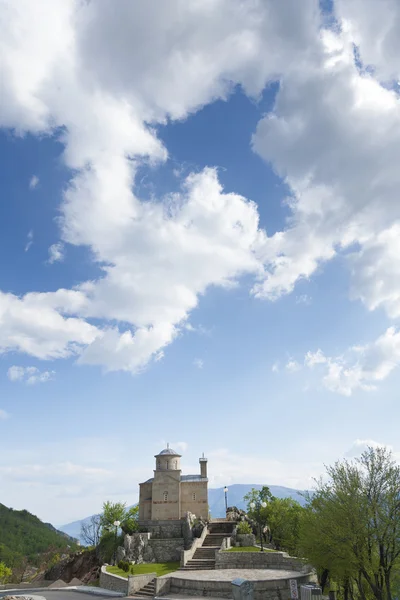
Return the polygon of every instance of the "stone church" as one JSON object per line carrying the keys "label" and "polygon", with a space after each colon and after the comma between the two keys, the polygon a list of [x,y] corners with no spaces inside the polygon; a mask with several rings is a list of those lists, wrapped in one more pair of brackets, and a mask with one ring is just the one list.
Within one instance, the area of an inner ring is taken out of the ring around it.
{"label": "stone church", "polygon": [[208,494],[207,459],[203,457],[199,459],[200,465],[200,473],[192,475],[182,475],[180,463],[181,456],[168,446],[156,456],[156,467],[154,471],[154,477],[140,484],[139,509],[139,522],[180,520],[185,517],[186,513],[190,512],[204,519],[208,519]]}

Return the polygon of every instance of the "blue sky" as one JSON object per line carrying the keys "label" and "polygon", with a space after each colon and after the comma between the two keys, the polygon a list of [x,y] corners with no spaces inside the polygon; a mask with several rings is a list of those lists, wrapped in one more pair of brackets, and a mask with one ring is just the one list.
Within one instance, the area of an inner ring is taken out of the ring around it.
{"label": "blue sky", "polygon": [[[330,5],[314,2],[237,2],[217,0],[202,4],[174,1],[156,14],[149,3],[86,3],[58,0],[52,4],[14,0],[0,7],[9,13],[10,27],[0,46],[6,52],[0,130],[0,501],[15,508],[25,508],[58,525],[98,511],[105,499],[136,501],[139,482],[151,475],[155,455],[167,442],[182,452],[184,472],[198,471],[198,456],[207,453],[212,488],[234,483],[270,483],[305,489],[336,458],[358,455],[366,445],[388,444],[399,458],[397,438],[400,337],[396,325],[400,314],[398,174],[397,154],[400,150],[400,111],[396,85],[400,65],[388,48],[398,7],[393,0],[381,12],[378,1],[342,0]],[[361,73],[354,61],[354,45],[364,64],[374,67]]]}

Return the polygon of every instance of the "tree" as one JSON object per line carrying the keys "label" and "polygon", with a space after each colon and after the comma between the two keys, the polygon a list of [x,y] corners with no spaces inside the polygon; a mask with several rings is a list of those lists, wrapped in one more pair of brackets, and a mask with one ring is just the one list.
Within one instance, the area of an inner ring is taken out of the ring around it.
{"label": "tree", "polygon": [[393,459],[390,451],[384,448],[368,448],[357,461],[339,461],[326,469],[330,480],[326,483],[319,482],[313,495],[308,497],[308,505],[301,524],[300,545],[304,554],[318,570],[340,584],[344,593],[345,600],[352,598],[384,600],[392,600],[393,591],[400,564],[400,467]]}
{"label": "tree", "polygon": [[7,583],[11,577],[12,573],[12,572],[11,568],[7,567],[4,562],[0,562],[0,583],[3,584]]}
{"label": "tree", "polygon": [[80,536],[83,540],[86,545],[96,547],[99,543],[101,535],[101,515],[93,515],[90,519],[83,522],[81,528]]}
{"label": "tree", "polygon": [[304,508],[298,502],[291,498],[273,498],[267,506],[266,510],[267,514],[267,521],[270,532],[270,540],[274,545],[277,550],[283,549],[292,555],[298,555],[299,551],[299,546],[300,524]]}
{"label": "tree", "polygon": [[120,521],[120,527],[124,533],[131,534],[138,529],[138,519],[139,507],[138,505],[130,508],[131,509],[126,509],[126,503],[122,503],[118,502],[114,503],[107,501],[103,505],[103,512],[100,516],[100,525],[102,529],[102,535],[106,532],[114,531],[115,527],[113,522]]}

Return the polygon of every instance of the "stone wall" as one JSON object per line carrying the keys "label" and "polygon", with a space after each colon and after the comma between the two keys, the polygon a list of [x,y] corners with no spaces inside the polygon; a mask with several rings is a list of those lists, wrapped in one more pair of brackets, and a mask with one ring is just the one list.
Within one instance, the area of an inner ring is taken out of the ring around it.
{"label": "stone wall", "polygon": [[301,572],[305,569],[304,564],[298,559],[289,556],[285,553],[281,552],[228,552],[220,551],[216,553],[216,560],[215,569],[268,569],[289,570]]}
{"label": "stone wall", "polygon": [[148,542],[153,554],[153,561],[159,563],[176,561],[180,561],[181,553],[184,549],[184,538],[177,538],[175,539],[150,539]]}
{"label": "stone wall", "polygon": [[188,561],[192,558],[197,548],[201,547],[205,538],[208,533],[208,528],[204,527],[203,531],[200,538],[194,538],[191,548],[182,551],[180,561],[182,567],[186,565]]}
{"label": "stone wall", "polygon": [[[290,600],[291,596],[289,579],[283,579],[281,580],[272,580],[268,581],[264,580],[252,581],[248,582],[248,587],[252,591],[251,598],[254,600]],[[312,578],[312,575],[308,573],[297,577],[292,577],[297,580],[298,588],[302,585],[309,583]],[[237,593],[239,591],[236,586],[232,582],[232,597],[236,600],[243,597]],[[299,597],[300,595],[300,588],[299,591]]]}
{"label": "stone wall", "polygon": [[237,546],[244,547],[248,547],[255,546],[256,542],[256,539],[254,534],[250,533],[251,534],[236,534],[236,540],[235,545]]}
{"label": "stone wall", "polygon": [[[135,533],[130,536],[126,534],[124,541],[123,558],[136,564],[156,562],[163,562],[180,561],[181,552],[184,548],[184,540],[182,537],[161,539],[152,537],[151,533]],[[118,556],[119,558],[123,555],[119,550]]]}
{"label": "stone wall", "polygon": [[181,500],[180,498],[181,506],[181,517],[183,518],[188,511],[200,518],[207,519],[208,517],[208,480],[206,479],[202,481],[185,481],[181,482]]}
{"label": "stone wall", "polygon": [[159,538],[163,539],[170,538],[179,538],[183,537],[182,529],[183,525],[183,521],[179,519],[180,520],[162,520],[156,521],[148,520],[139,522],[140,527],[151,533],[152,539]]}
{"label": "stone wall", "polygon": [[150,582],[157,577],[156,573],[149,573],[145,574],[133,576],[129,576],[128,581],[128,596],[130,596],[137,592]]}
{"label": "stone wall", "polygon": [[109,590],[122,593],[126,595],[128,594],[128,579],[126,578],[111,574],[106,572],[106,566],[102,566],[100,574],[100,583],[99,581],[100,588],[108,589]]}

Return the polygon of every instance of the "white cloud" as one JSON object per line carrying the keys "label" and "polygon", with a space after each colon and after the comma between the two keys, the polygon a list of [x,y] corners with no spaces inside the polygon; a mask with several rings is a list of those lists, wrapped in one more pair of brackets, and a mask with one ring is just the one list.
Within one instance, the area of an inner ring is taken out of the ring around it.
{"label": "white cloud", "polygon": [[276,362],[272,365],[271,370],[272,372],[277,373],[279,372],[279,363],[278,361]]}
{"label": "white cloud", "polygon": [[25,367],[17,366],[13,366],[8,369],[7,374],[9,380],[13,382],[18,381],[22,381],[29,385],[33,385],[39,383],[44,383],[52,379],[55,375],[55,371],[41,371],[37,368],[32,366]]}
{"label": "white cloud", "polygon": [[[382,3],[370,0],[366,3],[356,0],[339,0],[336,4],[336,12],[342,27],[341,32],[323,30],[321,38],[321,54],[311,69],[311,64],[286,78],[278,93],[274,110],[260,121],[253,139],[253,149],[273,165],[278,174],[284,178],[291,191],[288,202],[292,212],[289,228],[272,236],[276,252],[271,261],[269,277],[254,288],[257,295],[273,299],[292,291],[299,280],[311,277],[323,263],[331,259],[344,249],[355,248],[348,258],[353,273],[351,297],[361,299],[370,310],[383,306],[391,317],[400,315],[400,287],[397,283],[398,257],[398,231],[400,227],[400,211],[397,200],[400,177],[396,160],[400,147],[400,106],[396,92],[381,85],[377,77],[387,78],[400,72],[400,62],[393,48],[395,32],[393,15],[400,15],[398,4],[389,0],[382,8]],[[362,59],[379,67],[374,73],[360,70],[354,58],[354,42],[358,45]],[[383,69],[386,59],[390,69]]]}
{"label": "white cloud", "polygon": [[[360,0],[337,1],[336,8],[342,30],[321,32],[317,0],[245,3],[229,0],[190,3],[178,0],[161,7],[159,2],[134,3],[126,0],[97,2],[2,0],[7,11],[7,26],[0,34],[4,91],[0,125],[22,132],[45,133],[61,127],[65,166],[74,170],[62,204],[62,241],[89,247],[104,276],[73,289],[38,295],[44,305],[32,306],[29,324],[22,310],[33,303],[30,293],[23,298],[0,294],[0,315],[6,298],[13,308],[10,321],[0,321],[0,350],[17,350],[48,358],[80,354],[80,362],[139,372],[177,337],[201,297],[211,286],[234,286],[245,273],[257,279],[252,292],[258,297],[274,299],[292,291],[299,279],[307,279],[342,250],[354,249],[348,259],[353,272],[351,297],[360,298],[370,310],[383,306],[391,317],[400,315],[400,285],[397,276],[400,209],[397,200],[400,176],[396,160],[400,150],[400,106],[397,93],[379,82],[400,75],[400,65],[391,14],[398,15],[398,4],[390,0],[380,12],[381,2],[369,0],[366,17]],[[281,81],[273,111],[262,119],[253,138],[253,149],[272,165],[290,188],[288,203],[291,215],[286,228],[269,237],[259,228],[257,207],[242,196],[224,193],[213,168],[188,175],[179,194],[143,203],[134,184],[138,164],[167,160],[167,153],[152,127],[169,119],[181,119],[217,98],[226,98],[237,83],[253,98],[271,81]],[[369,390],[374,378],[329,358],[327,384],[346,393],[358,386]],[[362,59],[375,65],[376,72],[363,72],[354,59],[354,43],[358,44]],[[34,325],[44,311],[49,320],[44,330]],[[96,329],[86,321],[94,318],[107,322]],[[67,306],[56,304],[61,295]]]}
{"label": "white cloud", "polygon": [[292,373],[300,370],[301,369],[301,365],[295,360],[291,358],[292,359],[289,359],[285,366],[285,369],[290,372],[292,372]]}
{"label": "white cloud", "polygon": [[363,346],[355,346],[349,349],[344,355],[335,357],[327,357],[321,350],[306,353],[304,362],[306,366],[312,369],[316,367],[322,375],[322,383],[328,390],[350,397],[356,390],[372,391],[377,388],[377,384],[385,379],[396,368],[400,365],[400,332],[393,327],[389,327],[382,335],[372,342]]}
{"label": "white cloud", "polygon": [[[114,1],[106,0],[100,4],[60,0],[50,7],[43,1],[14,0],[5,4],[8,11],[7,30],[1,33],[0,52],[7,58],[2,69],[5,90],[0,125],[37,133],[63,127],[64,161],[75,173],[64,196],[62,233],[65,242],[89,246],[105,277],[78,287],[85,299],[80,310],[73,312],[77,323],[92,316],[114,324],[100,331],[87,324],[85,339],[73,332],[66,341],[63,328],[75,322],[62,316],[58,307],[49,308],[63,333],[50,330],[50,337],[64,337],[54,342],[55,352],[41,351],[46,357],[67,355],[87,343],[79,362],[104,365],[107,369],[139,371],[171,343],[204,292],[212,285],[231,286],[246,272],[262,278],[262,255],[266,234],[258,229],[257,206],[236,194],[224,194],[214,169],[187,176],[181,194],[145,204],[132,192],[137,166],[143,157],[152,162],[165,160],[168,153],[147,123],[164,123],[167,118],[181,119],[216,98],[226,98],[237,82],[255,98],[270,78],[275,80],[279,72],[296,68],[317,46],[318,13],[314,0],[308,0],[300,6],[295,0],[289,0],[290,9],[274,2],[245,4],[230,0],[190,3],[175,0],[166,8],[153,1],[142,4],[121,0],[116,11]],[[4,346],[38,355],[39,340],[32,341],[28,348],[21,335],[9,333],[12,340]],[[24,298],[16,300],[14,316],[25,302]],[[45,304],[53,298],[41,295]],[[122,322],[122,331],[114,325]]]}
{"label": "white cloud", "polygon": [[385,447],[393,451],[393,447],[386,445],[371,439],[356,439],[353,443],[351,447],[345,454],[346,457],[353,458],[358,457],[366,450],[370,447],[373,448],[378,448]]}
{"label": "white cloud", "polygon": [[36,188],[39,183],[39,178],[35,175],[33,175],[30,180],[29,184],[29,188],[32,190]]}
{"label": "white cloud", "polygon": [[9,418],[10,417],[9,413],[7,413],[4,409],[0,409],[0,420],[5,420]]}
{"label": "white cloud", "polygon": [[204,361],[201,359],[197,358],[193,361],[193,365],[199,369],[203,369],[204,365]]}
{"label": "white cloud", "polygon": [[310,305],[312,300],[310,296],[306,294],[303,294],[296,297],[296,304],[299,304]]}
{"label": "white cloud", "polygon": [[33,230],[28,231],[27,240],[25,247],[25,252],[28,252],[33,243]]}
{"label": "white cloud", "polygon": [[54,244],[53,244],[49,247],[48,252],[49,256],[48,261],[49,264],[53,264],[55,262],[60,262],[64,260],[64,252],[65,248],[63,243],[59,242]]}

